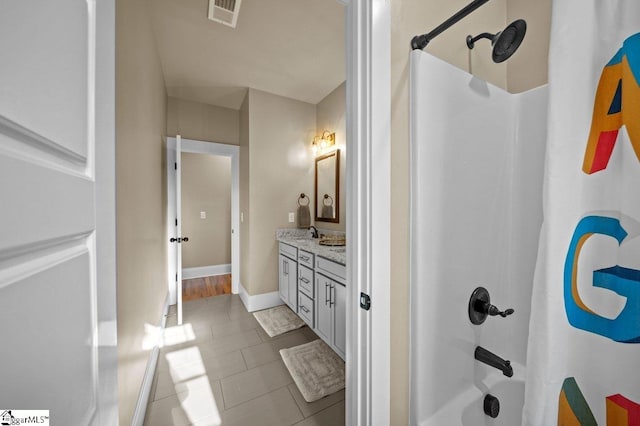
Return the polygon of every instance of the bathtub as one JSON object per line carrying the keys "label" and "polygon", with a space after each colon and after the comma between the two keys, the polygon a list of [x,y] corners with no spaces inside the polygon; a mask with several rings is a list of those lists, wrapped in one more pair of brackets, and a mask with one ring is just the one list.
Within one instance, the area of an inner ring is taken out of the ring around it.
{"label": "bathtub", "polygon": [[[421,422],[419,426],[514,426],[521,425],[522,411],[524,403],[525,381],[525,367],[513,362],[514,376],[510,378],[504,376],[499,372],[489,374],[486,378],[472,385],[453,399],[430,417]],[[483,408],[484,397],[488,394],[497,397],[500,403],[499,415],[495,418],[491,418],[484,413]]]}

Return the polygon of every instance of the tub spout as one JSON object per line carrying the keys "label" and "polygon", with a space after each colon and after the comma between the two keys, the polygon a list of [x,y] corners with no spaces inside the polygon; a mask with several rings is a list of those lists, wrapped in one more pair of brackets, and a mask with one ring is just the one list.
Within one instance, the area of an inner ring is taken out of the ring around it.
{"label": "tub spout", "polygon": [[501,370],[505,376],[509,377],[513,377],[513,368],[512,368],[509,360],[505,360],[484,348],[477,346],[474,355],[475,359],[481,362],[497,369]]}

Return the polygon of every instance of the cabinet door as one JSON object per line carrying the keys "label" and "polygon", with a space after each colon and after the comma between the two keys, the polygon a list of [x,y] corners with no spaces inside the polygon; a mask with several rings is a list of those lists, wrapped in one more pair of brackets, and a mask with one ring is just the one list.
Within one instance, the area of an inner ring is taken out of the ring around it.
{"label": "cabinet door", "polygon": [[333,334],[333,310],[330,302],[331,280],[321,275],[316,274],[316,287],[315,292],[316,314],[316,333],[330,345],[332,344]]}
{"label": "cabinet door", "polygon": [[336,350],[344,359],[346,348],[346,287],[340,284],[333,282],[333,292],[334,326],[334,345]]}
{"label": "cabinet door", "polygon": [[289,297],[289,279],[287,275],[288,262],[287,258],[280,254],[279,257],[279,294],[281,299],[286,303],[288,303]]}
{"label": "cabinet door", "polygon": [[287,262],[288,296],[288,304],[291,309],[295,312],[297,312],[298,298],[298,292],[297,283],[298,281],[297,262],[287,258]]}

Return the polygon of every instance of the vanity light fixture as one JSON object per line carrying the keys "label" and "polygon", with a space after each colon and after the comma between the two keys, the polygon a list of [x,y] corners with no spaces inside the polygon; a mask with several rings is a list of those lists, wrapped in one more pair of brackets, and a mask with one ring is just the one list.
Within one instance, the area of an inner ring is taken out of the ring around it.
{"label": "vanity light fixture", "polygon": [[315,136],[312,142],[312,149],[315,155],[322,152],[335,144],[335,132],[331,133],[325,129],[321,136]]}

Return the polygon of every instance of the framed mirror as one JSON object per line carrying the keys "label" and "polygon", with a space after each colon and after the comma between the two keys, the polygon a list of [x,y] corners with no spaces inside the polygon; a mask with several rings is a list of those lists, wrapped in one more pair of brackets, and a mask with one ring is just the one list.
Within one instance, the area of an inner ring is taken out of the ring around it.
{"label": "framed mirror", "polygon": [[339,191],[340,151],[339,149],[323,155],[316,158],[315,163],[315,222],[328,222],[339,223]]}

